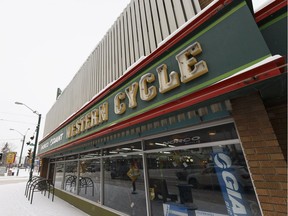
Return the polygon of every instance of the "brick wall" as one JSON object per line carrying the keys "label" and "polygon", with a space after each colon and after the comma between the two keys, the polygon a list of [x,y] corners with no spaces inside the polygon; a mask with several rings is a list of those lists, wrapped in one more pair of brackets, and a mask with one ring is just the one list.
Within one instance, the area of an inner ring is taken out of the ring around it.
{"label": "brick wall", "polygon": [[274,130],[280,146],[282,150],[284,157],[287,163],[287,104],[283,104],[285,105],[278,105],[267,107],[269,108],[266,107],[268,114],[269,117]]}
{"label": "brick wall", "polygon": [[272,126],[264,105],[259,95],[257,94],[253,94],[251,95],[231,100],[232,108],[232,113],[240,138],[245,156],[251,173],[251,177],[254,183],[258,197],[263,213],[263,215],[268,216],[272,215],[283,216],[287,216],[287,163],[285,160]]}

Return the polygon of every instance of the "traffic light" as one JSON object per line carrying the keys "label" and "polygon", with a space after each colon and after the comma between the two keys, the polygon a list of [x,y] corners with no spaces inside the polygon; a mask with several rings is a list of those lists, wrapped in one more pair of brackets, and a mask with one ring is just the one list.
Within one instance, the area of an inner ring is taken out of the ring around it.
{"label": "traffic light", "polygon": [[2,161],[3,153],[0,153],[0,161]]}
{"label": "traffic light", "polygon": [[31,159],[31,153],[32,149],[28,149],[27,158],[30,159]]}

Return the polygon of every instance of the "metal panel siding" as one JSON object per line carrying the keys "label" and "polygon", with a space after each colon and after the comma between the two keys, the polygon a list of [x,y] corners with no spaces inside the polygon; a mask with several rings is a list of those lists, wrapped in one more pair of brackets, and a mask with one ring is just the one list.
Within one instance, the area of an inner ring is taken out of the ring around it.
{"label": "metal panel siding", "polygon": [[108,44],[107,39],[108,41],[107,37],[107,33],[105,36],[105,39],[103,45],[103,51],[102,49],[103,55],[103,62],[102,71],[103,69],[102,74],[103,74],[102,81],[103,79],[102,84],[103,82],[102,87],[102,89],[105,88],[107,79],[107,66],[106,68],[107,62],[107,55],[108,57],[107,50],[108,50],[107,47],[107,42]]}
{"label": "metal panel siding", "polygon": [[172,0],[165,0],[164,3],[165,3],[165,7],[167,15],[168,22],[170,31],[170,33],[174,32],[177,28],[176,22],[174,14],[173,7],[171,1]]}
{"label": "metal panel siding", "polygon": [[124,17],[123,23],[124,29],[124,48],[125,52],[126,68],[125,66],[124,71],[130,64],[129,46],[129,37],[128,33],[127,18],[127,14],[125,10],[123,17]]}
{"label": "metal panel siding", "polygon": [[94,56],[95,60],[96,67],[95,72],[95,90],[94,94],[97,94],[95,93],[99,92],[99,82],[100,84],[99,80],[100,81],[99,77],[100,67],[100,48],[98,45]]}
{"label": "metal panel siding", "polygon": [[121,43],[122,59],[122,72],[125,71],[126,67],[126,60],[125,45],[124,27],[124,16],[122,16],[120,17],[121,21],[120,23],[121,27]]}
{"label": "metal panel siding", "polygon": [[125,8],[113,25],[98,44],[94,50],[84,63],[68,85],[63,91],[56,102],[47,113],[46,118],[44,132],[44,136],[54,130],[62,122],[79,109],[88,101],[107,86],[107,84],[119,78],[125,72],[128,67],[138,60],[141,56],[148,55],[155,50],[160,42],[168,36],[186,21],[195,15],[195,11],[200,11],[200,5],[198,0],[132,0],[130,4]]}
{"label": "metal panel siding", "polygon": [[105,41],[105,46],[103,50],[104,52],[104,72],[103,70],[104,74],[103,81],[104,85],[103,88],[105,87],[108,79],[108,66],[107,68],[108,62],[109,45],[108,44],[109,40],[107,32],[106,34],[105,38],[106,37],[104,41]]}
{"label": "metal panel siding", "polygon": [[88,68],[88,72],[87,81],[89,84],[88,97],[87,97],[89,101],[91,99],[93,90],[93,81],[94,75],[93,60],[93,55],[89,57],[88,62],[89,60]]}
{"label": "metal panel siding", "polygon": [[112,70],[111,72],[112,76],[112,80],[116,80],[117,69],[116,64],[117,54],[116,56],[117,50],[117,40],[115,39],[116,35],[115,30],[115,24],[112,28],[112,44],[113,42],[112,47]]}
{"label": "metal panel siding", "polygon": [[135,7],[133,2],[132,1],[130,5],[131,9],[131,13],[132,25],[132,31],[134,31],[130,33],[133,33],[134,47],[134,51],[135,61],[137,61],[138,60],[140,56],[139,55],[138,38],[137,30],[136,19]]}
{"label": "metal panel siding", "polygon": [[107,42],[107,55],[106,70],[107,77],[106,82],[106,84],[110,82],[111,78],[111,53],[112,53],[111,48],[112,50],[111,41],[111,32],[110,30],[107,34],[108,39]]}
{"label": "metal panel siding", "polygon": [[150,5],[150,4],[149,0],[146,0],[145,2],[144,0],[146,12],[147,24],[147,26],[149,37],[151,52],[153,52],[156,48],[155,36],[153,23],[151,10]]}
{"label": "metal panel siding", "polygon": [[136,16],[136,26],[138,34],[138,39],[139,53],[139,57],[144,56],[143,38],[142,31],[141,23],[140,10],[138,0],[134,0],[133,3],[134,1]]}
{"label": "metal panel siding", "polygon": [[140,0],[139,4],[141,17],[141,23],[143,35],[144,51],[144,55],[149,55],[151,53],[150,50],[150,46],[148,34],[146,15],[145,9],[144,2]]}
{"label": "metal panel siding", "polygon": [[130,55],[130,66],[134,61],[135,63],[134,46],[133,34],[132,27],[131,12],[131,8],[129,5],[127,8],[127,17],[128,31],[129,41],[129,45],[130,51],[129,49]]}
{"label": "metal panel siding", "polygon": [[193,0],[193,1],[195,8],[196,13],[200,12],[201,10],[200,3],[199,5],[199,0]]}
{"label": "metal panel siding", "polygon": [[163,39],[164,39],[169,36],[170,32],[169,31],[168,23],[166,18],[166,14],[163,2],[162,0],[156,0],[156,2],[158,6],[159,16],[161,27]]}
{"label": "metal panel siding", "polygon": [[122,70],[122,55],[121,50],[122,52],[121,45],[121,38],[120,23],[120,19],[118,19],[117,22],[116,26],[117,28],[117,41],[118,51],[117,56],[118,54],[117,58],[117,62],[118,64],[117,63],[118,71],[118,77],[120,77]]}
{"label": "metal panel siding", "polygon": [[183,5],[185,12],[186,15],[188,20],[194,16],[195,16],[196,12],[195,14],[194,8],[192,2],[192,0],[183,0],[182,3],[183,1]]}
{"label": "metal panel siding", "polygon": [[181,3],[181,1],[177,0],[172,0],[172,2],[174,6],[174,10],[176,18],[177,26],[178,27],[179,27],[185,23],[185,16]]}
{"label": "metal panel siding", "polygon": [[160,25],[159,16],[157,8],[156,0],[152,0],[150,1],[151,5],[151,9],[153,22],[154,26],[154,30],[156,38],[157,46],[163,39],[163,38]]}
{"label": "metal panel siding", "polygon": [[101,65],[100,78],[101,80],[100,85],[100,89],[103,89],[104,87],[104,82],[103,84],[104,76],[104,70],[105,72],[104,65],[104,57],[105,59],[103,48],[104,50],[104,41],[102,41],[101,46]]}

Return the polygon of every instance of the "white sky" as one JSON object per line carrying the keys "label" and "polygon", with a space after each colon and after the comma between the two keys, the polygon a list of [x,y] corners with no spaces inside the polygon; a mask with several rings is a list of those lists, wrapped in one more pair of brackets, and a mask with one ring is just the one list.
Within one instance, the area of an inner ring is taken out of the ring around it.
{"label": "white sky", "polygon": [[[56,91],[58,87],[63,90],[69,83],[101,39],[113,24],[130,1],[129,0],[22,0],[0,0],[0,73],[1,73],[0,84],[0,149],[6,141],[14,146],[19,156],[22,136],[17,132],[8,130],[12,128],[23,134],[30,128],[27,134],[26,141],[28,141],[30,136],[34,133],[38,117],[24,106],[15,105],[14,102],[18,101],[23,103],[42,114],[42,119],[39,140],[41,140],[43,131],[45,118],[46,114],[55,101],[56,97]],[[255,0],[255,3],[256,9],[267,0]],[[26,144],[22,155],[25,156],[28,148]]]}
{"label": "white sky", "polygon": [[[0,71],[1,75],[0,84],[0,119],[5,119],[0,121],[0,147],[6,142],[15,143],[15,146],[21,146],[21,140],[22,136],[17,132],[8,130],[12,128],[17,130],[24,135],[29,127],[28,140],[35,130],[38,116],[24,106],[15,105],[14,102],[18,101],[23,103],[42,114],[41,131],[39,139],[41,139],[46,114],[55,101],[56,97],[56,91],[58,87],[63,90],[69,83],[96,46],[116,20],[121,13],[131,0],[24,0],[0,0]],[[26,155],[27,146],[22,154]]]}

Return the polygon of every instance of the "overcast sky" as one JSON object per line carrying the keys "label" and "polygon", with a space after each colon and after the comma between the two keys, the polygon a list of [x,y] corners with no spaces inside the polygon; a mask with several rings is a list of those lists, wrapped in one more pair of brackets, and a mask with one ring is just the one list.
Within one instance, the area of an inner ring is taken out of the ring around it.
{"label": "overcast sky", "polygon": [[[30,128],[27,135],[29,138],[35,131],[38,116],[24,106],[15,105],[14,102],[18,101],[23,103],[42,114],[42,120],[40,138],[41,139],[46,114],[55,101],[57,88],[64,89],[72,79],[93,50],[131,0],[14,0],[0,0],[0,68],[1,74],[0,85],[0,148],[4,142],[14,143],[18,146],[21,146],[21,135],[26,133],[27,129]],[[20,133],[9,130],[11,128],[18,130]]]}
{"label": "overcast sky", "polygon": [[[1,73],[0,84],[0,147],[6,142],[13,144],[18,152],[20,151],[22,135],[30,128],[27,134],[26,141],[28,141],[35,131],[38,116],[24,106],[16,105],[13,103],[16,101],[24,103],[32,109],[37,111],[42,114],[42,119],[39,138],[41,141],[46,114],[55,101],[57,88],[64,89],[68,84],[117,18],[128,4],[131,0],[0,0],[0,69]],[[266,0],[257,0],[257,7]],[[10,127],[20,132],[10,131]],[[25,145],[24,154],[25,156],[27,148]]]}

